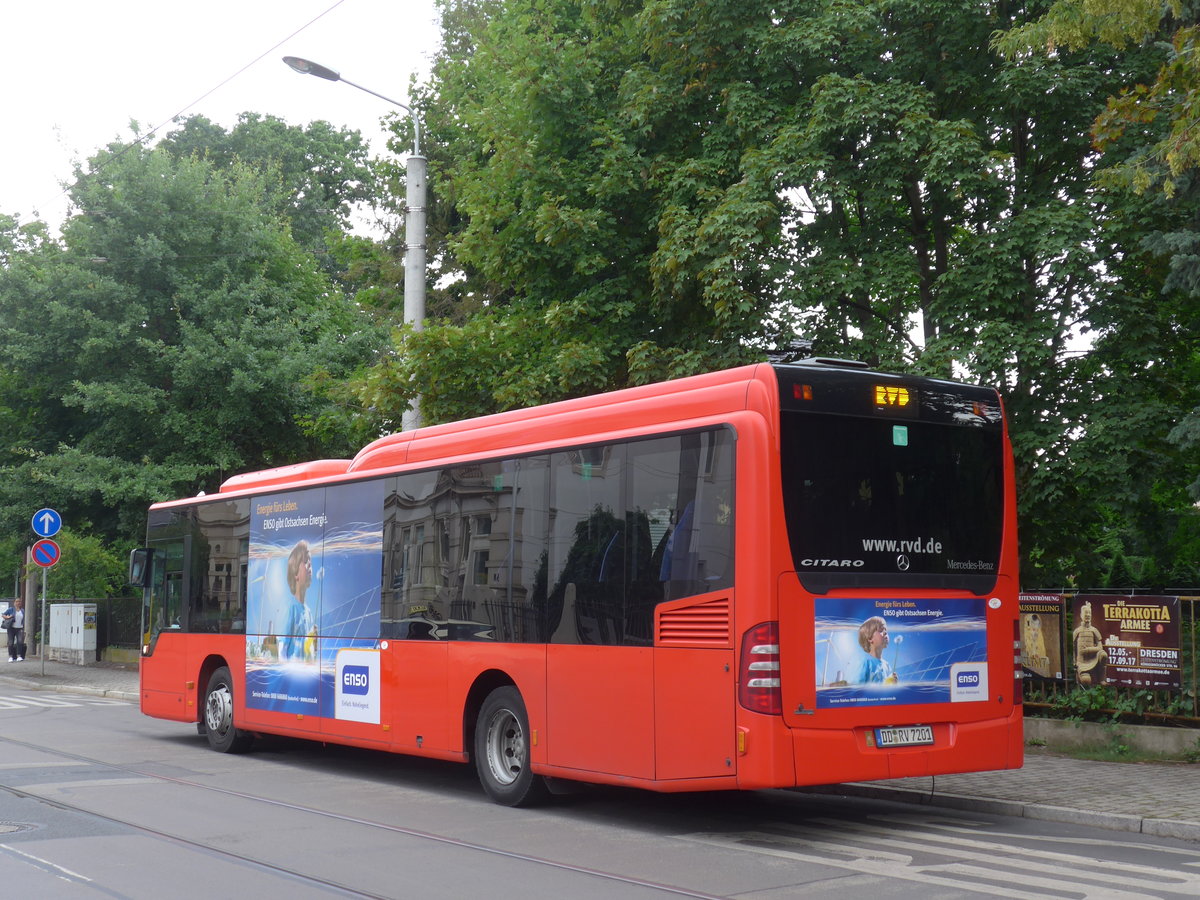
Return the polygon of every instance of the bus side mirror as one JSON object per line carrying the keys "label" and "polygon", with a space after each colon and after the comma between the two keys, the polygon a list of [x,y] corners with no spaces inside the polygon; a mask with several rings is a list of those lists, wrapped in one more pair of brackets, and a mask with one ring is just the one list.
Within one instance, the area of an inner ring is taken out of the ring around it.
{"label": "bus side mirror", "polygon": [[148,587],[150,583],[151,561],[154,551],[150,548],[137,548],[131,551],[129,561],[128,582],[133,586],[143,588]]}

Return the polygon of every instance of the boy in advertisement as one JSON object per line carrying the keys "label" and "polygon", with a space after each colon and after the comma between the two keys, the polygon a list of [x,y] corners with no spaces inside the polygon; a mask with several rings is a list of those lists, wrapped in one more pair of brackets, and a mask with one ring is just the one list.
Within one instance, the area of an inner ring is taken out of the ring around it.
{"label": "boy in advertisement", "polygon": [[866,655],[860,663],[856,682],[866,684],[895,684],[898,679],[891,666],[883,657],[883,652],[889,644],[889,636],[886,622],[882,617],[874,616],[863,622],[859,629],[858,640],[860,646]]}
{"label": "boy in advertisement", "polygon": [[316,628],[311,610],[306,603],[306,594],[313,581],[311,553],[307,541],[301,540],[295,546],[289,556],[287,567],[287,578],[288,588],[293,598],[279,643],[281,659],[297,661],[311,662],[315,661],[315,646]]}

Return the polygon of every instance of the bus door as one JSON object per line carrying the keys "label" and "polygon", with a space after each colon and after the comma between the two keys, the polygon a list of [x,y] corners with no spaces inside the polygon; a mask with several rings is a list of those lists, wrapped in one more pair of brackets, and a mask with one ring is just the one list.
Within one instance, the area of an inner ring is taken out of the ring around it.
{"label": "bus door", "polygon": [[184,609],[185,557],[190,536],[152,542],[148,583],[144,588],[142,617],[143,649],[141,664],[141,704],[143,712],[150,715],[187,721],[194,720],[195,710],[186,706],[185,673],[186,665],[182,627]]}
{"label": "bus door", "polygon": [[[628,519],[636,518],[627,499],[627,447],[620,443],[552,454],[550,480],[551,525],[548,552],[548,606],[554,610],[546,662],[546,759],[551,765],[643,779],[654,778],[653,650],[649,622],[628,608],[630,558],[638,554]],[[654,442],[645,442],[637,447],[645,452]]]}
{"label": "bus door", "polygon": [[733,575],[733,432],[723,427],[554,455],[552,500],[555,514],[550,551],[551,599],[560,616],[548,647],[547,718],[551,731],[546,753],[551,764],[631,777],[662,780],[729,775],[734,743],[732,655],[730,641]]}

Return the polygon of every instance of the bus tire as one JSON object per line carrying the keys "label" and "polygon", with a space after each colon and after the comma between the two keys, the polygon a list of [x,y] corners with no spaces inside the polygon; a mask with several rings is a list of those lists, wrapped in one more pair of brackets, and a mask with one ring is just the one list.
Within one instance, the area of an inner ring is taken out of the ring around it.
{"label": "bus tire", "polygon": [[500,804],[514,807],[532,805],[545,799],[549,793],[543,778],[534,774],[530,765],[530,734],[526,709],[519,691],[513,685],[496,688],[485,700],[478,715],[474,738],[474,763],[483,789],[492,800]]}
{"label": "bus tire", "polygon": [[204,732],[211,748],[221,753],[242,753],[247,751],[253,742],[253,734],[236,729],[233,724],[234,700],[233,681],[228,667],[222,666],[212,673],[206,690],[203,707],[204,725]]}

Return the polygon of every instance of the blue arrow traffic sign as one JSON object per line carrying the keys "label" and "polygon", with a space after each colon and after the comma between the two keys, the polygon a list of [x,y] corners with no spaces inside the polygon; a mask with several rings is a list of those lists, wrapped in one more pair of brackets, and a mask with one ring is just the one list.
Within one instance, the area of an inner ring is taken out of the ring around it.
{"label": "blue arrow traffic sign", "polygon": [[33,546],[31,552],[32,559],[40,567],[47,568],[56,564],[59,560],[61,553],[59,546],[54,540],[44,539],[36,542]]}
{"label": "blue arrow traffic sign", "polygon": [[58,512],[49,508],[43,508],[33,515],[32,522],[33,531],[41,537],[48,538],[57,534],[62,526],[62,519]]}

